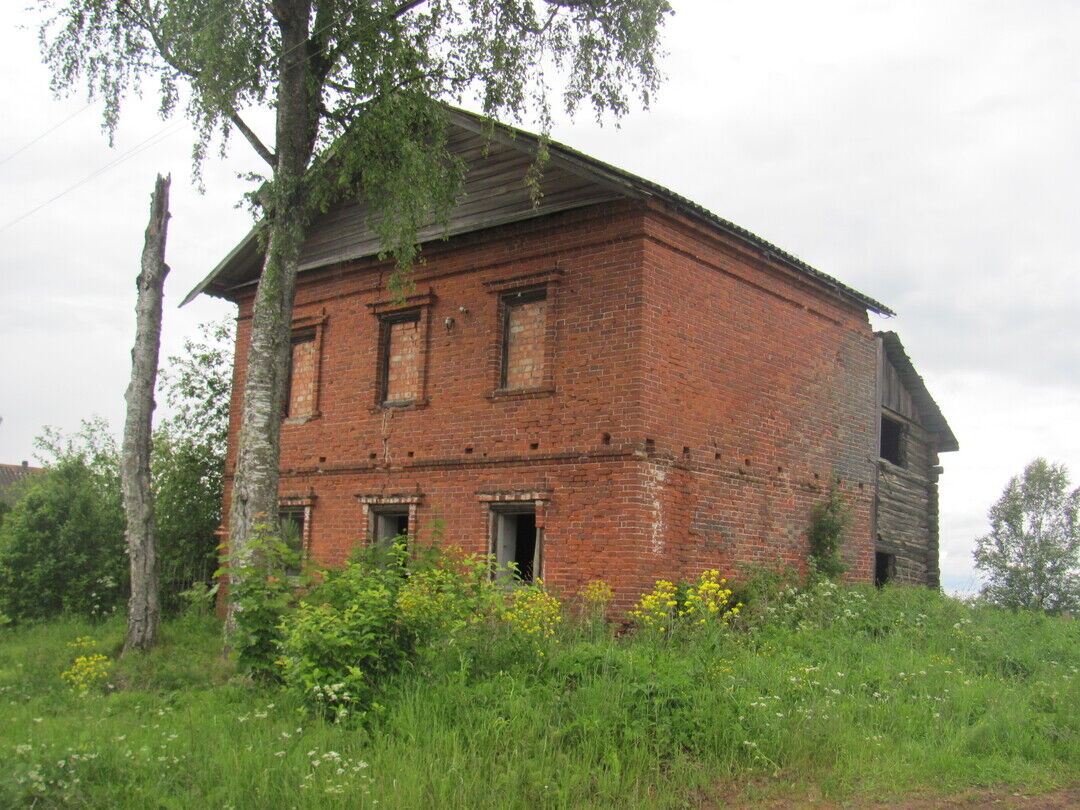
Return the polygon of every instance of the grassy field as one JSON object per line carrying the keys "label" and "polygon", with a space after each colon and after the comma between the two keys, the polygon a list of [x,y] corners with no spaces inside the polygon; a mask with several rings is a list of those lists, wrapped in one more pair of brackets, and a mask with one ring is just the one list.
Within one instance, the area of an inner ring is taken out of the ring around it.
{"label": "grassy field", "polygon": [[[742,795],[814,795],[858,805],[918,793],[945,794],[988,785],[1038,791],[1080,783],[1080,626],[1077,622],[971,606],[917,589],[822,588],[763,607],[733,628],[669,637],[646,633],[615,637],[601,624],[567,621],[539,656],[525,656],[497,643],[449,645],[383,683],[365,721],[337,724],[310,713],[286,690],[251,685],[220,657],[220,627],[209,617],[188,616],[166,625],[164,645],[151,654],[112,661],[123,638],[123,625],[62,621],[0,630],[0,807],[187,808],[546,808],[719,806],[738,784],[755,785]],[[77,656],[107,655],[109,675],[83,695],[61,676]]]}

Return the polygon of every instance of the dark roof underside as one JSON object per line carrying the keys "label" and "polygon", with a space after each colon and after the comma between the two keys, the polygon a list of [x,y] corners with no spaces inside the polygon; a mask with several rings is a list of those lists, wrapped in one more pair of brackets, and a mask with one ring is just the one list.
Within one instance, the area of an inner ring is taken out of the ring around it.
{"label": "dark roof underside", "polygon": [[916,371],[897,334],[890,331],[876,333],[881,340],[888,360],[896,370],[902,383],[910,393],[919,415],[919,420],[923,426],[937,437],[938,450],[942,452],[959,451],[959,444],[940,409],[930,394],[922,378]]}
{"label": "dark roof underside", "polygon": [[[618,198],[656,199],[760,251],[767,258],[788,267],[843,297],[881,315],[895,314],[888,307],[829,276],[751,232],[664,187],[555,142],[548,142],[549,161],[545,164],[541,200],[534,206],[523,180],[540,138],[532,133],[499,124],[492,128],[487,119],[462,110],[449,110],[454,130],[450,144],[470,166],[463,197],[446,228],[434,225],[421,229],[417,236],[420,243]],[[347,203],[323,216],[313,225],[302,252],[300,271],[379,254],[381,248],[368,225],[366,207],[356,203]],[[201,293],[224,297],[257,279],[261,257],[256,228],[198,285],[187,295],[182,306]]]}

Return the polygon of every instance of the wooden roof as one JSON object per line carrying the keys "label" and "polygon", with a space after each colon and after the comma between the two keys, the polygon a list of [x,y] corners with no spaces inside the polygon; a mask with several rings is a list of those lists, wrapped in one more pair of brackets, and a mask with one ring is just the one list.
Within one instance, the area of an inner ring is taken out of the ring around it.
{"label": "wooden roof", "polygon": [[[938,406],[930,394],[922,378],[916,371],[897,334],[890,331],[876,333],[882,344],[884,359],[893,367],[904,392],[883,392],[884,403],[888,406],[894,401],[905,401],[913,405],[918,418],[915,420],[936,437],[939,452],[957,451],[959,447],[957,440]],[[907,409],[902,406],[892,405],[893,409],[902,413]]]}
{"label": "wooden roof", "polygon": [[[565,146],[549,141],[548,148],[550,157],[543,170],[540,201],[535,205],[523,177],[533,161],[538,140],[537,135],[501,125],[491,126],[488,120],[459,109],[451,109],[450,148],[469,165],[462,197],[445,228],[433,222],[418,232],[418,243],[622,198],[660,199],[689,216],[757,248],[763,255],[815,280],[840,296],[880,314],[893,315],[889,308],[808,265],[765,240],[669,190]],[[370,227],[367,203],[347,202],[315,220],[301,251],[300,272],[378,254],[381,248],[376,232]],[[262,261],[256,227],[184,298],[183,306],[201,293],[230,298],[239,289],[257,281]]]}

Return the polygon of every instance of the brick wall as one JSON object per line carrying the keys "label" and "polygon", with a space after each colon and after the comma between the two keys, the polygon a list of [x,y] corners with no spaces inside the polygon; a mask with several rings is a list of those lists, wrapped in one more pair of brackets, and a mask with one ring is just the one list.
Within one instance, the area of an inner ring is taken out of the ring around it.
{"label": "brick wall", "polygon": [[[355,544],[365,542],[364,503],[408,497],[422,540],[436,535],[475,552],[487,552],[490,510],[493,499],[530,500],[544,533],[544,575],[549,584],[570,594],[594,577],[614,584],[619,607],[627,607],[657,577],[691,575],[713,564],[732,574],[738,563],[799,564],[805,559],[809,506],[823,498],[830,476],[837,473],[856,514],[848,549],[855,578],[869,579],[873,567],[869,522],[872,481],[875,345],[863,310],[840,301],[717,235],[660,207],[614,202],[470,234],[428,247],[415,279],[423,317],[396,342],[391,331],[387,400],[423,389],[427,395],[404,407],[379,407],[381,322],[377,302],[386,302],[390,264],[373,259],[304,274],[298,284],[296,318],[323,317],[318,418],[282,426],[282,493],[290,498],[311,498],[311,553],[324,563],[340,562]],[[251,298],[240,299],[237,363],[243,368],[250,325]],[[508,289],[544,290],[544,296],[508,308]],[[232,434],[238,429],[240,371],[234,389]],[[234,467],[235,448],[231,443],[228,470]]]}

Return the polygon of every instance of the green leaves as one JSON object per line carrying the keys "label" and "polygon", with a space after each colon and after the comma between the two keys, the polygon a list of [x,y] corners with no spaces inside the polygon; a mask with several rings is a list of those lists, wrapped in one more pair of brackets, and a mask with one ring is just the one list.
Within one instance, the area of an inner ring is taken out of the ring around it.
{"label": "green leaves", "polygon": [[1080,489],[1069,490],[1068,469],[1039,458],[1027,465],[1022,476],[1010,479],[1001,497],[989,510],[990,533],[976,540],[974,555],[975,566],[988,578],[981,594],[990,601],[1006,607],[1058,612],[1080,608]]}
{"label": "green leaves", "polygon": [[844,531],[850,519],[850,513],[841,495],[838,481],[834,480],[831,484],[828,497],[824,502],[814,505],[811,512],[811,525],[808,533],[811,547],[811,562],[815,571],[829,578],[836,578],[847,569],[840,559],[840,550]]}

